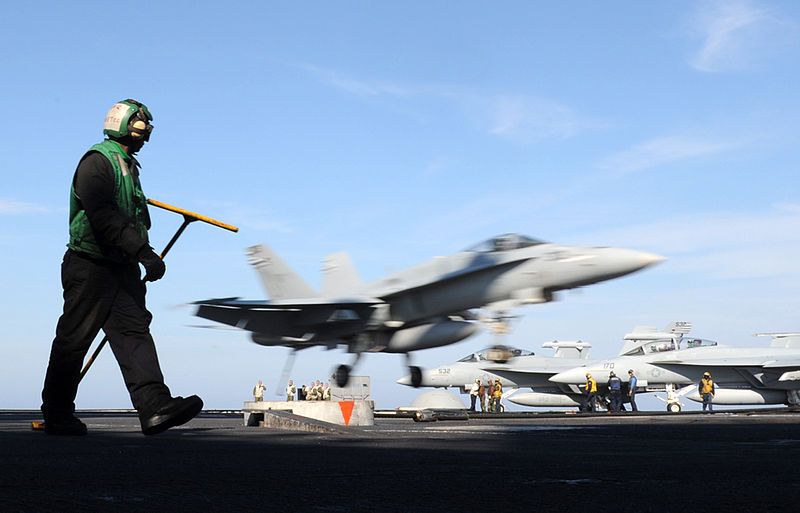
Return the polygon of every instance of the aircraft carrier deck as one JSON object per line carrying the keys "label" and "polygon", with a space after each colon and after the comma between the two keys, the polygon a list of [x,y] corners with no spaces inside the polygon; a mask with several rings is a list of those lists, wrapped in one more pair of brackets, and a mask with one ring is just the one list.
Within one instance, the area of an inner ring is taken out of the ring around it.
{"label": "aircraft carrier deck", "polygon": [[3,511],[172,511],[403,512],[479,511],[493,513],[528,510],[563,511],[673,511],[689,508],[706,512],[756,507],[763,511],[796,510],[800,494],[796,470],[800,456],[800,413],[784,409],[714,413],[591,415],[541,414],[475,415],[466,420],[444,420],[422,423],[377,412],[374,426],[362,428],[323,427],[316,433],[243,426],[241,412],[205,412],[186,425],[149,438],[140,434],[137,416],[127,412],[78,412],[90,429],[87,437],[55,437],[31,430],[31,421],[40,419],[38,412],[0,411],[0,443],[2,463],[0,502]]}

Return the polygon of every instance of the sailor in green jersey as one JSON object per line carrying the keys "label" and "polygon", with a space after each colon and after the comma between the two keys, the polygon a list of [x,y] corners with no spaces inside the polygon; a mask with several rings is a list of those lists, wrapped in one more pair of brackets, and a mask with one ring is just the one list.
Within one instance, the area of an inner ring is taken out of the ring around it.
{"label": "sailor in green jersey", "polygon": [[[107,139],[91,147],[80,161],[73,177],[70,193],[69,239],[61,270],[64,293],[64,306],[52,345],[42,393],[45,433],[57,435],[83,435],[87,433],[86,425],[74,416],[75,401],[83,360],[93,340],[101,329],[105,332],[120,368],[134,407],[138,412],[143,434],[155,434],[190,420],[202,409],[202,401],[198,396],[173,397],[165,384],[149,327],[152,317],[145,304],[145,281],[155,281],[164,276],[166,266],[148,242],[149,218],[146,201],[139,179],[139,164],[134,156],[148,140],[153,129],[151,113],[145,105],[130,99],[115,103],[106,116],[104,130]],[[145,280],[141,280],[140,264],[145,268]]]}

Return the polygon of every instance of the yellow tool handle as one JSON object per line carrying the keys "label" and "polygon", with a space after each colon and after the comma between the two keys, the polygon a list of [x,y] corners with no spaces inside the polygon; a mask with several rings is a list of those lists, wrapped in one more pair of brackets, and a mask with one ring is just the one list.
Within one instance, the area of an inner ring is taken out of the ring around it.
{"label": "yellow tool handle", "polygon": [[211,218],[186,210],[151,199],[147,199],[147,203],[154,206],[177,213],[181,214],[185,216],[211,224],[237,233],[239,229],[236,227]]}

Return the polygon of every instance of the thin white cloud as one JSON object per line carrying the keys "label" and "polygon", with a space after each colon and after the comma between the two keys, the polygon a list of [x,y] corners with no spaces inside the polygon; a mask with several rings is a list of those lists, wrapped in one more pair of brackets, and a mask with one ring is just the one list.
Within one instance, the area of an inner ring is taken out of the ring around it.
{"label": "thin white cloud", "polygon": [[420,91],[415,91],[394,83],[382,81],[369,81],[357,79],[335,70],[323,68],[306,63],[296,63],[296,67],[309,73],[318,81],[357,96],[379,96],[384,95],[401,97],[416,94]]}
{"label": "thin white cloud", "polygon": [[626,150],[610,155],[598,164],[601,169],[611,170],[622,175],[647,169],[674,162],[722,152],[732,149],[735,145],[730,142],[707,140],[680,135],[673,135],[652,139],[636,145]]}
{"label": "thin white cloud", "polygon": [[4,198],[0,198],[0,214],[13,215],[38,214],[47,213],[51,211],[51,209],[45,206],[33,203],[18,201]]}
{"label": "thin white cloud", "polygon": [[518,96],[501,96],[491,102],[487,111],[491,120],[491,126],[490,133],[515,140],[527,141],[552,138],[565,139],[575,136],[584,125],[570,108],[548,99],[520,95]]}
{"label": "thin white cloud", "polygon": [[202,201],[201,204],[212,208],[223,219],[242,229],[267,232],[288,233],[294,232],[293,222],[279,216],[273,212],[258,206],[243,204],[237,202],[215,201]]}
{"label": "thin white cloud", "polygon": [[[464,88],[441,85],[410,85],[385,81],[357,79],[337,71],[302,63],[294,66],[307,72],[319,82],[356,96],[373,99],[382,97],[409,102],[439,101],[450,105],[458,115],[466,118],[479,129],[498,137],[515,142],[529,143],[547,139],[564,139],[576,136],[584,129],[605,125],[583,119],[571,108],[554,100],[527,94],[489,94]],[[426,116],[414,116],[421,119]],[[425,108],[420,105],[417,110]]]}
{"label": "thin white cloud", "polygon": [[800,224],[800,207],[788,208],[784,205],[777,205],[765,213],[747,214],[724,212],[714,212],[675,216],[661,221],[590,234],[591,239],[607,241],[609,245],[641,249],[658,253],[668,257],[668,267],[671,272],[688,273],[700,272],[704,275],[718,279],[790,276],[800,277],[800,268],[796,261],[796,256],[800,251],[800,232],[796,229]]}
{"label": "thin white cloud", "polygon": [[748,70],[757,65],[762,58],[783,47],[794,33],[793,26],[781,19],[772,11],[747,0],[714,1],[700,3],[691,22],[692,30],[700,40],[700,46],[690,59],[690,65],[701,72],[719,72]]}

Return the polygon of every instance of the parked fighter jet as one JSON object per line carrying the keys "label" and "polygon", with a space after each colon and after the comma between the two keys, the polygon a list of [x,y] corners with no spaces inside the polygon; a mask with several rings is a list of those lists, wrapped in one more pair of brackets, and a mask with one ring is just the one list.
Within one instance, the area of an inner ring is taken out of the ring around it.
{"label": "parked fighter jet", "polygon": [[[249,301],[232,298],[198,301],[198,316],[250,331],[254,342],[267,346],[280,345],[298,349],[318,345],[332,347],[344,343],[350,353],[379,352],[403,353],[455,343],[476,332],[478,327],[470,310],[484,307],[493,312],[500,312],[520,305],[553,301],[556,291],[579,287],[623,276],[663,260],[661,256],[627,249],[555,245],[512,233],[494,238],[450,256],[439,257],[367,284],[360,282],[347,253],[337,253],[326,258],[323,265],[323,292],[318,294],[265,244],[249,248],[251,263],[257,268],[271,301]],[[336,381],[342,387],[347,381],[351,367],[341,364],[336,371]],[[411,365],[411,383],[421,383],[421,370]]]}
{"label": "parked fighter jet", "polygon": [[[568,384],[554,383],[550,378],[565,371],[578,367],[590,366],[594,368],[599,360],[590,360],[591,344],[583,341],[553,341],[545,343],[541,347],[555,349],[554,356],[535,355],[530,351],[511,349],[506,363],[497,363],[498,358],[491,354],[499,349],[493,348],[469,355],[454,363],[423,371],[421,385],[427,387],[457,387],[467,394],[476,378],[483,383],[500,379],[507,399],[519,405],[541,407],[583,407],[584,400],[583,392],[579,387]],[[650,327],[638,327],[624,338],[628,341],[620,354],[628,351],[630,344],[658,341],[667,343],[677,341],[690,327],[689,323],[673,322],[660,332]],[[406,376],[396,381],[401,384],[411,385],[411,376]]]}
{"label": "parked fighter jet", "polygon": [[[512,402],[532,406],[563,407],[573,407],[582,405],[581,391],[572,391],[570,387],[551,383],[548,378],[558,373],[575,367],[587,361],[591,344],[580,341],[554,341],[544,343],[541,347],[555,349],[554,356],[537,355],[530,351],[514,348],[503,348],[491,347],[469,355],[453,363],[422,371],[422,378],[419,386],[426,387],[459,388],[461,393],[468,394],[476,378],[485,384],[499,379],[505,391],[505,396]],[[407,375],[397,380],[399,384],[412,385],[411,376]],[[498,356],[493,354],[500,350],[507,352],[504,363],[498,363]],[[526,388],[530,388],[532,392],[521,392]],[[517,402],[520,397],[523,402]]]}
{"label": "parked fighter jet", "polygon": [[[783,404],[795,406],[800,405],[800,333],[757,334],[772,337],[770,347],[730,347],[707,339],[687,338],[685,347],[681,348],[681,339],[642,341],[627,344],[621,355],[613,359],[592,361],[552,376],[551,383],[576,387],[585,382],[585,375],[588,371],[597,379],[599,388],[607,384],[609,371],[616,369],[621,379],[627,380],[627,369],[634,369],[638,378],[638,385],[648,391],[666,391],[671,395],[666,405],[669,411],[678,412],[681,408],[677,398],[689,391],[687,398],[698,401],[697,384],[705,371],[710,372],[716,385],[714,403],[728,405]],[[683,391],[673,392],[683,386]]]}

